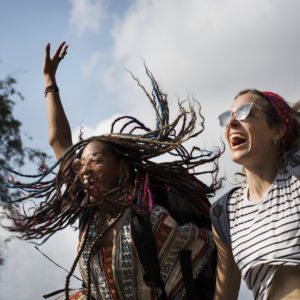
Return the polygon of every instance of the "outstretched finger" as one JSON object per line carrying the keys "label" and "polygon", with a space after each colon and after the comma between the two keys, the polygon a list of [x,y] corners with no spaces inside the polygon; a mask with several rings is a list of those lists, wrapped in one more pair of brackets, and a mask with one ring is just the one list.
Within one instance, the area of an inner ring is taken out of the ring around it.
{"label": "outstretched finger", "polygon": [[58,47],[53,57],[52,56],[52,60],[57,59],[59,56],[62,49],[66,42],[65,41],[61,43]]}
{"label": "outstretched finger", "polygon": [[63,58],[67,53],[68,45],[65,45],[59,56],[61,58]]}
{"label": "outstretched finger", "polygon": [[47,43],[45,50],[45,61],[50,58],[50,43]]}

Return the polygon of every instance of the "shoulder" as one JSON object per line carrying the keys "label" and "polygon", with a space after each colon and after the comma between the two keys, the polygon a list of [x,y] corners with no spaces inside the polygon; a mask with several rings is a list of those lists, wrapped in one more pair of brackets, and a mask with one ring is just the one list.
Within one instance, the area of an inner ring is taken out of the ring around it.
{"label": "shoulder", "polygon": [[227,201],[227,202],[233,199],[236,199],[242,197],[244,193],[247,186],[244,183],[243,185],[235,187],[230,190],[221,196],[217,201],[218,202]]}
{"label": "shoulder", "polygon": [[289,187],[287,186],[292,186],[299,187],[300,185],[300,181],[299,176],[300,178],[300,172],[299,175],[292,172],[287,168],[284,169],[280,170],[277,175],[275,180],[275,184],[280,187],[284,186]]}
{"label": "shoulder", "polygon": [[213,203],[211,207],[211,217],[216,216],[218,217],[223,211],[229,205],[236,203],[242,196],[246,187],[244,186],[240,186],[242,187],[236,187],[232,189],[224,194]]}
{"label": "shoulder", "polygon": [[231,212],[235,210],[236,205],[242,204],[242,196],[244,193],[245,186],[243,187],[237,187],[233,189],[226,193],[215,202],[212,205],[210,213],[211,219],[215,233],[214,235],[219,238],[219,240],[223,242],[218,244],[226,245],[227,249],[231,248],[231,239],[229,229],[230,228],[229,223]]}
{"label": "shoulder", "polygon": [[287,154],[286,161],[285,169],[291,174],[298,179],[300,179],[300,148],[296,147],[298,148],[296,148],[292,150]]}
{"label": "shoulder", "polygon": [[152,220],[160,219],[161,218],[164,216],[170,216],[170,214],[166,208],[160,205],[154,205],[154,206],[150,213],[151,219]]}
{"label": "shoulder", "polygon": [[281,170],[277,175],[276,179],[273,185],[273,189],[271,190],[271,194],[276,196],[278,200],[278,201],[283,202],[287,201],[285,200],[291,201],[295,204],[300,202],[300,181],[298,177],[291,173],[287,170]]}
{"label": "shoulder", "polygon": [[152,210],[150,214],[150,220],[151,222],[154,227],[158,226],[160,224],[166,224],[170,227],[174,227],[177,224],[175,219],[173,219],[167,209],[162,206],[158,205],[155,205]]}
{"label": "shoulder", "polygon": [[150,219],[152,224],[153,231],[156,232],[161,230],[165,230],[169,232],[177,231],[178,232],[188,232],[198,229],[197,225],[193,224],[192,222],[188,222],[181,225],[180,225],[174,217],[169,213],[167,209],[162,206],[158,205],[156,205],[152,210],[150,215]]}
{"label": "shoulder", "polygon": [[295,148],[289,151],[289,153],[287,155],[286,159],[287,165],[291,165],[292,167],[299,166],[300,164],[300,148],[296,147],[298,148]]}

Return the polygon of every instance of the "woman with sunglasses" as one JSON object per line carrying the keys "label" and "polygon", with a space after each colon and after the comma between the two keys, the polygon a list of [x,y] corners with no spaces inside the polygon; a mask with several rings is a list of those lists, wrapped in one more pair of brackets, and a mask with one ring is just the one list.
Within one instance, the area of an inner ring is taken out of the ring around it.
{"label": "woman with sunglasses", "polygon": [[[232,104],[231,109],[223,113],[219,117],[220,126],[225,127],[225,137],[229,146],[232,161],[243,166],[243,174],[246,178],[244,185],[230,194],[226,201],[226,205],[231,243],[231,250],[213,227],[213,231],[218,250],[218,259],[216,289],[214,299],[237,299],[241,280],[243,278],[248,287],[253,293],[254,299],[300,299],[300,183],[298,178],[286,170],[287,155],[299,147],[299,102],[292,108],[277,94],[250,89],[239,92]],[[218,226],[213,220],[213,226]],[[211,210],[212,215],[217,211]]]}

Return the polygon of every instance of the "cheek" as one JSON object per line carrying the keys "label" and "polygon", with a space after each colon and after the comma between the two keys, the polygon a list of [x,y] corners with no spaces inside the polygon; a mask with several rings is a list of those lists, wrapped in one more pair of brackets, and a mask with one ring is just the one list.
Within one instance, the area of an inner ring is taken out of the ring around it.
{"label": "cheek", "polygon": [[229,134],[228,136],[229,132],[228,127],[227,127],[224,132],[224,136],[226,140],[228,145],[230,145],[229,140]]}
{"label": "cheek", "polygon": [[93,169],[93,171],[94,175],[95,175],[101,179],[103,176],[105,172],[105,168],[101,165],[96,165]]}
{"label": "cheek", "polygon": [[252,138],[253,143],[261,144],[265,144],[269,142],[268,141],[270,137],[268,130],[269,129],[265,126],[252,126],[249,130],[250,133],[249,133],[251,140]]}
{"label": "cheek", "polygon": [[120,174],[119,173],[119,168],[113,164],[108,164],[110,165],[97,165],[94,169],[94,174],[100,182],[99,183],[104,185],[105,186],[110,187],[118,185],[119,181]]}

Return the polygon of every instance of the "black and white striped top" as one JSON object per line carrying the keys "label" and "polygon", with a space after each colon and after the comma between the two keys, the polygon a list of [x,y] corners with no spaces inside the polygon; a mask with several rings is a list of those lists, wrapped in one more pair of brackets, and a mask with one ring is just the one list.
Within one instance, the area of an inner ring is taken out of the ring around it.
{"label": "black and white striped top", "polygon": [[300,265],[300,181],[289,173],[285,172],[280,172],[277,176],[270,188],[263,198],[257,201],[249,201],[247,196],[248,194],[248,186],[246,185],[234,192],[228,201],[227,207],[229,220],[233,254],[234,258],[249,289],[253,291],[254,299],[267,299],[270,286],[274,275],[279,266],[284,265]]}

